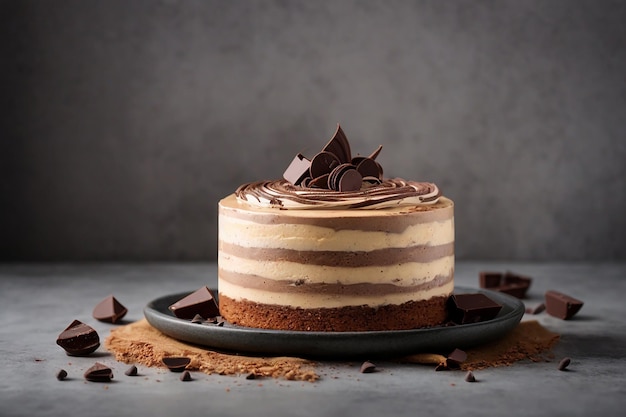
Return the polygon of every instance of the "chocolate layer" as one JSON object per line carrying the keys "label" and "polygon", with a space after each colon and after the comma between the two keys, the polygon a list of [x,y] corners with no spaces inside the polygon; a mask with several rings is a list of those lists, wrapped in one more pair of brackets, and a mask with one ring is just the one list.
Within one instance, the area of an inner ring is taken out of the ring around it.
{"label": "chocolate layer", "polygon": [[276,262],[292,262],[310,265],[321,265],[339,267],[383,266],[400,264],[408,262],[428,262],[454,254],[454,243],[435,246],[426,246],[422,245],[405,248],[388,248],[364,252],[336,251],[308,251],[285,249],[246,247],[219,241],[219,248],[221,252],[248,259],[267,259]]}
{"label": "chocolate layer", "polygon": [[351,284],[329,283],[307,283],[302,280],[274,280],[254,275],[243,274],[219,269],[218,273],[219,279],[241,287],[279,293],[307,294],[306,293],[339,295],[344,296],[383,296],[387,294],[406,293],[413,293],[443,286],[453,280],[453,271],[450,271],[449,275],[438,275],[432,280],[417,285],[407,286],[401,286],[388,283],[381,284],[363,283]]}

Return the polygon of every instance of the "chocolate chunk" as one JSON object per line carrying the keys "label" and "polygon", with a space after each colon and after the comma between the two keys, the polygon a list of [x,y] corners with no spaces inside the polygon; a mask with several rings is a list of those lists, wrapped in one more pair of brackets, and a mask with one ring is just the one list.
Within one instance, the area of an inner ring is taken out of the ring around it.
{"label": "chocolate chunk", "polygon": [[197,313],[199,315],[204,319],[220,315],[219,314],[219,310],[214,297],[210,290],[205,285],[191,294],[185,297],[168,307],[172,311],[176,317],[184,319],[193,319]]}
{"label": "chocolate chunk", "polygon": [[488,289],[495,288],[500,286],[503,274],[499,272],[492,272],[484,271],[479,273],[479,284],[480,288],[484,288]]}
{"label": "chocolate chunk", "polygon": [[97,362],[85,372],[84,376],[88,381],[97,382],[110,382],[113,377],[112,369],[98,362]]}
{"label": "chocolate chunk", "polygon": [[201,315],[197,314],[191,319],[192,324],[193,323],[199,324],[204,322],[204,318]]}
{"label": "chocolate chunk", "polygon": [[479,272],[479,285],[481,288],[485,288],[505,293],[521,299],[525,298],[527,292],[531,284],[532,280],[531,278],[508,272],[504,274],[497,272]]}
{"label": "chocolate chunk", "polygon": [[322,151],[313,157],[311,161],[309,171],[311,178],[316,178],[325,174],[329,174],[334,168],[340,164],[339,159],[333,154],[329,152]]}
{"label": "chocolate chunk", "polygon": [[545,304],[547,313],[555,317],[565,320],[571,319],[583,306],[583,302],[568,295],[552,290],[545,292]]}
{"label": "chocolate chunk", "polygon": [[68,373],[63,369],[62,369],[58,371],[56,375],[56,378],[61,381],[62,380],[63,380],[67,377]]}
{"label": "chocolate chunk", "polygon": [[250,373],[246,376],[246,380],[253,380],[257,378],[257,375],[253,372],[251,373]]}
{"label": "chocolate chunk", "polygon": [[526,308],[525,311],[527,313],[535,315],[540,313],[544,311],[545,309],[545,304],[543,303],[541,303],[537,305],[531,308],[531,307]]}
{"label": "chocolate chunk", "polygon": [[301,154],[297,154],[283,174],[283,178],[288,181],[295,185],[299,185],[304,179],[308,175],[311,162]]}
{"label": "chocolate chunk", "polygon": [[360,372],[363,373],[372,373],[376,371],[376,366],[372,362],[366,361],[364,362],[363,362],[360,368]]}
{"label": "chocolate chunk", "polygon": [[85,356],[95,351],[100,345],[98,333],[91,327],[75,319],[57,338],[56,343],[64,349],[68,355],[75,356]]}
{"label": "chocolate chunk", "polygon": [[188,364],[191,362],[191,359],[187,357],[166,357],[161,360],[168,368],[171,372],[183,372]]}
{"label": "chocolate chunk", "polygon": [[435,367],[435,371],[437,372],[442,371],[449,370],[448,366],[444,363],[440,363]]}
{"label": "chocolate chunk", "polygon": [[94,318],[98,320],[111,323],[115,323],[124,317],[128,311],[126,307],[121,304],[115,297],[111,295],[100,302],[94,309],[92,314]]}
{"label": "chocolate chunk", "polygon": [[125,372],[125,375],[130,376],[137,376],[138,372],[137,367],[134,365],[130,366]]}
{"label": "chocolate chunk", "polygon": [[189,371],[184,371],[181,376],[180,379],[182,381],[191,381],[192,379],[191,375]]}
{"label": "chocolate chunk", "polygon": [[563,371],[565,371],[568,366],[570,365],[571,361],[571,359],[567,357],[565,357],[559,362],[558,366],[558,370]]}
{"label": "chocolate chunk", "polygon": [[476,379],[472,371],[468,371],[466,375],[465,376],[465,381],[468,382],[476,382]]}
{"label": "chocolate chunk", "polygon": [[467,354],[464,350],[456,349],[453,351],[447,356],[446,361],[446,365],[450,368],[456,368],[460,367],[460,364],[464,362],[467,358]]}
{"label": "chocolate chunk", "polygon": [[337,130],[333,136],[323,149],[323,151],[329,152],[333,154],[338,158],[341,163],[348,163],[352,160],[350,146],[347,138],[345,134],[341,128],[339,124],[337,124]]}
{"label": "chocolate chunk", "polygon": [[468,294],[454,294],[449,298],[450,312],[452,320],[459,324],[463,324],[474,323],[494,319],[502,308],[501,304],[498,304],[482,293],[470,293]]}

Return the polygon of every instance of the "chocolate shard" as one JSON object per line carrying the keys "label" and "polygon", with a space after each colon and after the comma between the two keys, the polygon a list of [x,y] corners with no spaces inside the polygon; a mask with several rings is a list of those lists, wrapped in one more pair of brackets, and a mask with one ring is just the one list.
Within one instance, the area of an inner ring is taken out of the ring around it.
{"label": "chocolate shard", "polygon": [[465,381],[468,382],[475,382],[477,381],[475,377],[475,376],[471,370],[467,372],[465,376]]}
{"label": "chocolate shard", "polygon": [[299,185],[308,175],[311,162],[301,154],[297,154],[283,174],[283,178],[288,181],[294,185]]}
{"label": "chocolate shard", "polygon": [[65,380],[68,375],[67,371],[66,371],[63,369],[62,369],[57,372],[56,377],[59,381]]}
{"label": "chocolate shard", "polygon": [[379,166],[374,160],[369,158],[365,158],[357,164],[355,164],[358,172],[364,177],[371,177],[380,178]]}
{"label": "chocolate shard", "polygon": [[127,308],[120,303],[113,295],[110,295],[95,306],[92,314],[95,319],[99,320],[104,322],[115,323],[124,317],[127,313]]}
{"label": "chocolate shard", "polygon": [[449,368],[459,368],[461,363],[463,363],[467,358],[467,354],[466,352],[462,350],[457,348],[448,355],[446,359],[446,366]]}
{"label": "chocolate shard", "polygon": [[111,369],[105,365],[97,362],[85,372],[84,376],[86,380],[94,382],[110,382],[113,377],[113,373]]}
{"label": "chocolate shard", "polygon": [[172,372],[183,372],[188,364],[191,362],[191,359],[187,357],[166,357],[162,359],[163,364]]}
{"label": "chocolate shard", "polygon": [[550,290],[545,293],[545,304],[547,313],[555,317],[565,320],[571,319],[582,307],[584,303],[577,299],[557,291]]}
{"label": "chocolate shard", "polygon": [[212,292],[205,286],[204,286],[173,304],[168,307],[176,317],[190,320],[194,318],[196,313],[205,319],[219,315],[219,310]]}
{"label": "chocolate shard", "polygon": [[503,306],[498,304],[482,293],[469,293],[467,294],[453,294],[449,300],[449,309],[452,320],[459,324],[465,324],[486,321],[495,318]]}
{"label": "chocolate shard", "polygon": [[191,373],[188,371],[184,371],[181,376],[180,379],[182,381],[190,381],[192,380]]}
{"label": "chocolate shard", "polygon": [[377,149],[370,154],[368,158],[374,160],[377,158],[381,151],[383,147],[382,145],[379,145]]}
{"label": "chocolate shard", "polygon": [[352,159],[350,146],[347,138],[345,134],[341,128],[339,124],[337,124],[337,130],[333,136],[323,149],[323,151],[329,152],[333,154],[338,158],[341,163],[350,163],[351,159]]}
{"label": "chocolate shard", "polygon": [[138,372],[137,366],[133,365],[132,366],[128,368],[125,372],[125,375],[130,376],[137,376]]}
{"label": "chocolate shard", "polygon": [[95,329],[80,321],[74,320],[57,338],[56,343],[64,349],[69,356],[85,356],[90,354],[98,348],[100,344],[99,336]]}
{"label": "chocolate shard", "polygon": [[322,151],[315,155],[312,159],[310,165],[309,172],[311,178],[316,178],[325,174],[329,174],[334,168],[340,164],[338,157],[331,153],[326,151]]}
{"label": "chocolate shard", "polygon": [[376,365],[369,361],[364,361],[366,362],[363,362],[360,368],[360,372],[363,373],[372,373],[376,371]]}
{"label": "chocolate shard", "polygon": [[569,357],[565,357],[559,362],[558,367],[557,369],[561,371],[565,371],[570,364],[571,363],[571,359]]}

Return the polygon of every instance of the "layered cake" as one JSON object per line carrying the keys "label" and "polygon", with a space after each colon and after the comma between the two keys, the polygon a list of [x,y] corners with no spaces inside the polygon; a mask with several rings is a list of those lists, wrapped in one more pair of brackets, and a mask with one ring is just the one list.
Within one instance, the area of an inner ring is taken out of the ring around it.
{"label": "layered cake", "polygon": [[309,159],[300,154],[295,157],[280,180],[254,182],[242,185],[236,191],[219,202],[218,296],[220,314],[231,323],[257,328],[304,331],[362,331],[412,329],[440,325],[448,318],[446,304],[454,288],[454,229],[453,202],[442,195],[436,184],[383,177],[383,171],[376,159],[381,147],[368,156],[352,156],[349,143],[340,126],[321,152]]}

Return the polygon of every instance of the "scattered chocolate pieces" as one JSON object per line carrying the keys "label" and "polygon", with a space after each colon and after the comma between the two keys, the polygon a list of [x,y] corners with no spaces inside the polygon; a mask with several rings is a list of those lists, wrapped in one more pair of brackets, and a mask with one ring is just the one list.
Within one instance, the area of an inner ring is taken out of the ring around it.
{"label": "scattered chocolate pieces", "polygon": [[360,368],[360,372],[363,373],[372,373],[376,371],[376,365],[371,362],[367,361],[363,362]]}
{"label": "scattered chocolate pieces", "polygon": [[165,364],[170,371],[175,372],[183,372],[188,364],[191,362],[191,359],[187,357],[166,357],[162,359],[163,364]]}
{"label": "scattered chocolate pieces", "polygon": [[465,381],[468,382],[475,382],[477,381],[475,377],[475,376],[471,370],[467,372],[465,376]]}
{"label": "scattered chocolate pieces", "polygon": [[180,379],[182,381],[191,381],[192,379],[191,375],[189,371],[184,371],[181,376]]}
{"label": "scattered chocolate pieces", "polygon": [[571,363],[571,359],[569,357],[565,357],[559,362],[558,366],[558,370],[563,371],[565,371],[570,364]]}
{"label": "scattered chocolate pieces", "polygon": [[94,309],[92,314],[95,319],[105,322],[114,323],[121,319],[125,316],[127,312],[127,308],[120,303],[112,294],[110,296],[101,301]]}
{"label": "scattered chocolate pieces", "polygon": [[553,290],[550,290],[545,293],[545,304],[547,313],[555,317],[565,320],[571,319],[582,307],[584,303],[581,301],[570,296]]}
{"label": "scattered chocolate pieces", "polygon": [[527,292],[532,282],[531,278],[508,272],[504,273],[496,272],[489,272],[487,271],[479,273],[479,287],[505,293],[521,299],[525,298]]}
{"label": "scattered chocolate pieces", "polygon": [[463,324],[474,323],[493,319],[498,314],[503,305],[498,304],[482,293],[468,293],[466,294],[454,294],[449,298],[451,319],[458,324]]}
{"label": "scattered chocolate pieces", "polygon": [[86,380],[94,382],[110,382],[113,377],[112,369],[101,363],[97,362],[85,372],[84,376]]}
{"label": "scattered chocolate pieces", "polygon": [[66,371],[63,369],[62,369],[57,372],[56,377],[59,381],[65,380],[68,375],[67,371]]}
{"label": "scattered chocolate pieces", "polygon": [[540,313],[544,311],[545,309],[546,308],[544,303],[541,303],[537,305],[531,308],[532,307],[527,307],[525,310],[526,313],[535,315]]}
{"label": "scattered chocolate pieces", "polygon": [[456,368],[460,367],[460,364],[464,362],[467,358],[467,353],[464,351],[460,349],[456,349],[453,351],[447,356],[445,364],[448,368]]}
{"label": "scattered chocolate pieces", "polygon": [[69,356],[84,356],[88,355],[96,350],[100,344],[98,333],[90,326],[75,319],[58,337],[56,343],[64,349]]}
{"label": "scattered chocolate pieces", "polygon": [[205,286],[204,286],[173,304],[169,306],[170,311],[179,318],[192,320],[196,314],[205,319],[219,315],[219,310],[212,292]]}
{"label": "scattered chocolate pieces", "polygon": [[125,375],[130,376],[137,376],[138,372],[137,366],[133,365],[132,366],[128,368],[125,372]]}

